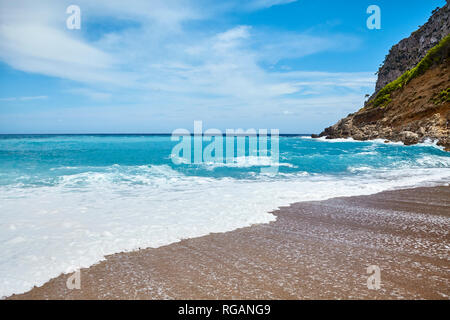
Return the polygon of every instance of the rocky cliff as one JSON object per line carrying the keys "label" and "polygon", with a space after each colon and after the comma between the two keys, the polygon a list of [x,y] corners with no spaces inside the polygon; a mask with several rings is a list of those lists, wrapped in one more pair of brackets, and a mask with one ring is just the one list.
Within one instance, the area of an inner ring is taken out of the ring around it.
{"label": "rocky cliff", "polygon": [[432,12],[432,15],[426,23],[416,31],[412,33],[410,37],[404,39],[397,44],[393,46],[386,57],[384,62],[378,71],[378,77],[375,92],[377,92],[389,83],[395,80],[405,72],[418,64],[425,56],[428,51],[439,43],[446,35],[450,33],[450,5],[449,4]]}
{"label": "rocky cliff", "polygon": [[376,91],[364,107],[357,112],[349,115],[334,125],[324,130],[320,135],[330,139],[351,137],[357,140],[382,139],[393,141],[401,141],[408,145],[422,142],[428,139],[435,140],[450,152],[450,48],[449,19],[450,3],[435,11],[429,21],[421,28],[392,48],[380,70]]}

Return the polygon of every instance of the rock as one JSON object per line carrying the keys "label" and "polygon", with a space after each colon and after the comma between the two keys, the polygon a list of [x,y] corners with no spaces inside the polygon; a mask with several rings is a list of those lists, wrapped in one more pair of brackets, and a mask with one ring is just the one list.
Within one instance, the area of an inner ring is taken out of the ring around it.
{"label": "rock", "polygon": [[420,126],[419,130],[418,130],[420,135],[423,136],[425,135],[425,128],[421,127]]}
{"label": "rock", "polygon": [[404,142],[405,145],[409,145],[416,144],[419,142],[419,138],[418,134],[415,133],[410,131],[404,131],[400,133],[401,141]]}

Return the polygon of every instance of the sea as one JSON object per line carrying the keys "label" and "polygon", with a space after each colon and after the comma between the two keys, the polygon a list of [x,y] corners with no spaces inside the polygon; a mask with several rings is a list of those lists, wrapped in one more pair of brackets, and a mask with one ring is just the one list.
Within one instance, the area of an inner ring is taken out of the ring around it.
{"label": "sea", "polygon": [[[240,144],[236,143],[236,156],[222,161],[174,161],[173,149],[179,143],[169,135],[0,135],[0,297],[25,292],[63,273],[70,273],[104,260],[107,255],[146,248],[155,248],[189,238],[275,221],[276,217],[270,212],[295,202],[324,200],[330,198],[372,194],[387,190],[425,186],[448,186],[450,181],[450,155],[432,142],[411,146],[379,140],[362,142],[345,139],[329,140],[312,138],[308,135],[288,135],[279,137],[277,158],[244,151],[237,157]],[[263,168],[276,168],[272,172]]]}

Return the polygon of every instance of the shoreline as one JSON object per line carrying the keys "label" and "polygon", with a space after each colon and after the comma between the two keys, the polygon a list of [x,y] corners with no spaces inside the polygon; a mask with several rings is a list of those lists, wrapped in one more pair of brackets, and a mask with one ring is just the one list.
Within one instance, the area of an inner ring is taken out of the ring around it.
{"label": "shoreline", "polygon": [[[81,289],[67,290],[66,281],[72,274],[63,274],[25,293],[11,296],[5,299],[404,299],[450,299],[450,241],[448,233],[450,229],[450,186],[438,187],[426,187],[382,192],[374,195],[336,198],[327,200],[295,203],[272,212],[278,218],[275,222],[255,225],[224,233],[211,234],[198,238],[187,239],[166,246],[110,255],[97,264],[81,270]],[[370,265],[378,265],[381,270],[381,290],[368,290],[366,268]]]}

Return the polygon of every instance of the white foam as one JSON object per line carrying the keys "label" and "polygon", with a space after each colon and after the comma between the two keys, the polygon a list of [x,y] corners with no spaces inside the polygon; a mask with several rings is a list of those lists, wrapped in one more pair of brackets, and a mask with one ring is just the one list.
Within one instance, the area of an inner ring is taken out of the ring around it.
{"label": "white foam", "polygon": [[450,157],[436,156],[426,155],[419,158],[415,162],[422,167],[427,167],[425,166],[434,167],[443,167],[450,168]]}
{"label": "white foam", "polygon": [[336,143],[340,143],[344,142],[349,143],[347,142],[362,143],[372,143],[379,144],[398,145],[402,145],[403,147],[404,143],[402,142],[393,142],[385,139],[381,139],[361,140],[356,140],[351,137],[347,138],[343,138],[327,139],[327,137],[323,137],[315,138],[309,137],[312,139],[317,140],[323,142]]}
{"label": "white foam", "polygon": [[[405,146],[403,142],[399,141],[396,142],[385,139],[379,139],[381,138],[366,140],[356,140],[351,137],[347,138],[343,138],[327,139],[327,137],[312,138],[312,137],[303,136],[302,139],[311,139],[323,142],[336,143],[348,142],[363,143],[369,143],[389,145],[394,145]],[[442,151],[444,151],[444,147],[437,144],[439,140],[425,139],[425,142],[415,144],[409,146],[415,147],[413,146],[426,147],[433,147]]]}
{"label": "white foam", "polygon": [[358,155],[378,155],[378,152],[374,151],[364,151],[366,152],[360,152],[356,154]]}
{"label": "white foam", "polygon": [[[268,156],[241,156],[239,157],[234,157],[230,159],[226,159],[221,161],[217,161],[203,162],[197,165],[204,167],[209,170],[213,170],[216,168],[226,167],[233,168],[244,168],[264,166],[280,167],[284,167],[297,168],[297,166],[289,163],[285,163],[277,161],[273,158]],[[175,159],[176,163],[185,164],[192,164],[184,158],[179,157],[175,155],[171,155],[169,159]]]}
{"label": "white foam", "polygon": [[255,167],[260,166],[284,167],[297,168],[293,164],[276,161],[271,157],[265,156],[245,156],[241,157],[236,157],[232,159],[228,162],[206,162],[201,165],[205,166],[208,169],[212,170],[216,168],[222,167],[241,168]]}
{"label": "white foam", "polygon": [[[428,168],[434,168],[438,170],[441,168],[450,168],[450,157],[439,156],[435,155],[424,155],[416,159],[412,158],[412,159],[398,161],[394,163],[390,166],[384,167],[374,168],[370,166],[349,166],[347,170],[352,173],[365,172],[384,172],[388,170],[394,170],[395,174],[399,173],[401,169],[406,170],[411,170],[416,169],[421,170],[423,169],[428,170]],[[367,154],[362,152],[356,154]]]}
{"label": "white foam", "polygon": [[416,146],[433,147],[438,149],[442,151],[444,151],[445,148],[442,146],[437,145],[438,141],[439,140],[435,140],[427,139],[423,142],[418,144],[416,144]]}
{"label": "white foam", "polygon": [[203,177],[185,176],[165,165],[159,166],[124,167],[114,166],[102,173],[96,172],[83,173],[66,176],[57,185],[32,188],[0,187],[0,210],[1,214],[0,239],[0,297],[27,291],[35,285],[39,286],[62,273],[72,271],[80,267],[87,267],[104,259],[105,255],[142,248],[163,246],[186,238],[202,236],[214,232],[224,232],[258,223],[267,223],[276,219],[269,211],[298,201],[321,200],[339,196],[366,195],[390,189],[447,183],[450,179],[450,168],[420,169],[378,170],[359,177],[337,178],[333,176],[286,174],[280,180],[262,175],[254,180],[217,179]]}

